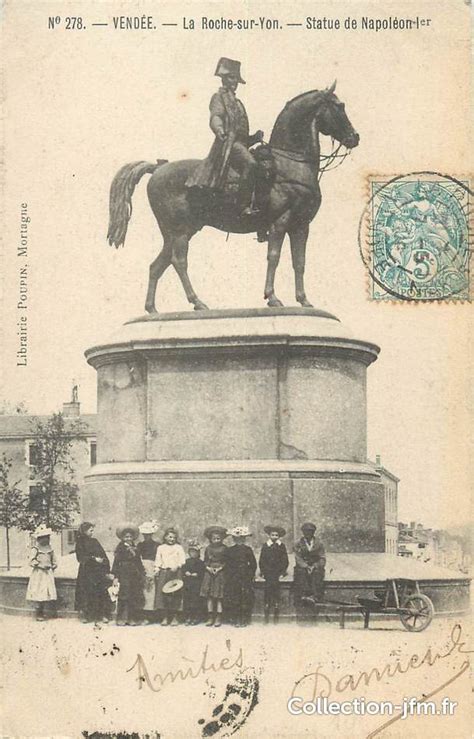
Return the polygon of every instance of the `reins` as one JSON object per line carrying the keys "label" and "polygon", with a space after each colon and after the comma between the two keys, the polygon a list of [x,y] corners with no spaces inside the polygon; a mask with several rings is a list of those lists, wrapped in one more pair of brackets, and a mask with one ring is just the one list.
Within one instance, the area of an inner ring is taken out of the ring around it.
{"label": "reins", "polygon": [[[320,160],[328,160],[319,168],[318,179],[318,183],[321,179],[322,175],[326,172],[331,171],[335,169],[341,165],[349,154],[351,150],[347,150],[341,154],[338,153],[343,145],[339,144],[335,150],[333,147],[333,151],[327,155],[320,155]],[[333,166],[330,165],[337,159],[341,160]],[[334,142],[333,145],[334,148]]]}
{"label": "reins", "polygon": [[[340,143],[334,150],[334,141],[333,143],[333,150],[328,155],[320,154],[319,159],[324,163],[319,167],[318,178],[318,182],[320,181],[324,173],[335,169],[343,163],[346,157],[350,154],[350,150],[346,149],[346,151],[342,153],[339,152],[343,145]],[[313,164],[315,160],[306,156],[303,152],[292,151],[279,148],[263,142],[266,145],[270,148],[273,153],[296,162],[302,163]],[[336,164],[332,164],[336,161]]]}

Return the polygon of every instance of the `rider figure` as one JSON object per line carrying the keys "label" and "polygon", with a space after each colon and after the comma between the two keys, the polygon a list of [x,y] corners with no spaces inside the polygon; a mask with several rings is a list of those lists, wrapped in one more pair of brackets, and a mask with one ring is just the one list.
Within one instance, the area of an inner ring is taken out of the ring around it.
{"label": "rider figure", "polygon": [[248,216],[259,212],[251,206],[253,192],[255,187],[257,163],[248,148],[263,140],[263,131],[259,130],[250,137],[249,132],[249,122],[244,105],[235,95],[239,83],[245,84],[240,73],[240,62],[223,57],[218,62],[215,75],[221,77],[222,86],[212,97],[210,103],[210,126],[216,137],[215,141],[207,158],[187,180],[187,187],[203,187],[220,190],[224,187],[229,167],[239,172],[238,205],[241,215]]}

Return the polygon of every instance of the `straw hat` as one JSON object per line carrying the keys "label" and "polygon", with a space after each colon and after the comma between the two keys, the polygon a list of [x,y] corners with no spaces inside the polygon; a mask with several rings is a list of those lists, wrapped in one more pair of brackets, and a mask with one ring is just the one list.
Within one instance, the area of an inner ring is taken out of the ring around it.
{"label": "straw hat", "polygon": [[134,539],[137,539],[139,535],[138,527],[134,524],[129,522],[125,522],[120,525],[116,528],[116,534],[119,539],[123,539],[124,535],[128,532],[131,533]]}
{"label": "straw hat", "polygon": [[213,534],[218,534],[223,538],[227,537],[227,531],[224,527],[216,525],[214,525],[207,527],[204,531],[204,536],[209,539],[211,538]]}
{"label": "straw hat", "polygon": [[48,528],[45,524],[40,524],[34,532],[33,535],[35,538],[39,538],[43,536],[49,536],[53,534],[53,533],[52,529]]}
{"label": "straw hat", "polygon": [[183,580],[179,579],[172,579],[163,585],[162,590],[163,594],[170,594],[179,591],[183,586]]}
{"label": "straw hat", "polygon": [[198,551],[202,548],[200,543],[197,538],[191,538],[190,540],[189,538],[187,545],[188,549],[194,549]]}
{"label": "straw hat", "polygon": [[279,537],[283,537],[286,535],[286,531],[282,526],[278,525],[268,525],[264,527],[264,532],[268,534],[269,535],[273,532],[277,532]]}
{"label": "straw hat", "polygon": [[252,534],[246,526],[237,526],[232,529],[228,531],[228,534],[234,537],[247,537],[252,536]]}
{"label": "straw hat", "polygon": [[139,532],[142,534],[153,534],[158,532],[159,528],[158,523],[154,520],[149,520],[151,521],[146,521],[142,523],[139,527]]}

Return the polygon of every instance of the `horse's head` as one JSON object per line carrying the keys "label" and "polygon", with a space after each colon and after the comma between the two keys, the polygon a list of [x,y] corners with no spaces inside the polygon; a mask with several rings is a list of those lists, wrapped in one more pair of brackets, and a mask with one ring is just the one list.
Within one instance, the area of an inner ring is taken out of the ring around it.
{"label": "horse's head", "polygon": [[339,100],[335,94],[336,80],[330,87],[323,91],[316,111],[315,120],[319,131],[324,135],[330,136],[335,139],[348,149],[356,147],[359,143],[359,135],[353,127],[345,111],[345,104]]}

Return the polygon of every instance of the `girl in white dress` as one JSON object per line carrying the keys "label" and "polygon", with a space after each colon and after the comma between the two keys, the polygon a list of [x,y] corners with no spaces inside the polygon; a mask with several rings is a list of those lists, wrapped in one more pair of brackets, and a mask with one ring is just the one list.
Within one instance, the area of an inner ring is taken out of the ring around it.
{"label": "girl in white dress", "polygon": [[55,584],[54,571],[57,567],[57,562],[55,554],[50,543],[50,537],[53,532],[43,524],[34,532],[35,544],[32,546],[30,558],[30,565],[32,569],[27,589],[26,600],[36,602],[36,621],[43,621],[45,618],[45,604],[48,602],[54,602],[58,599]]}

